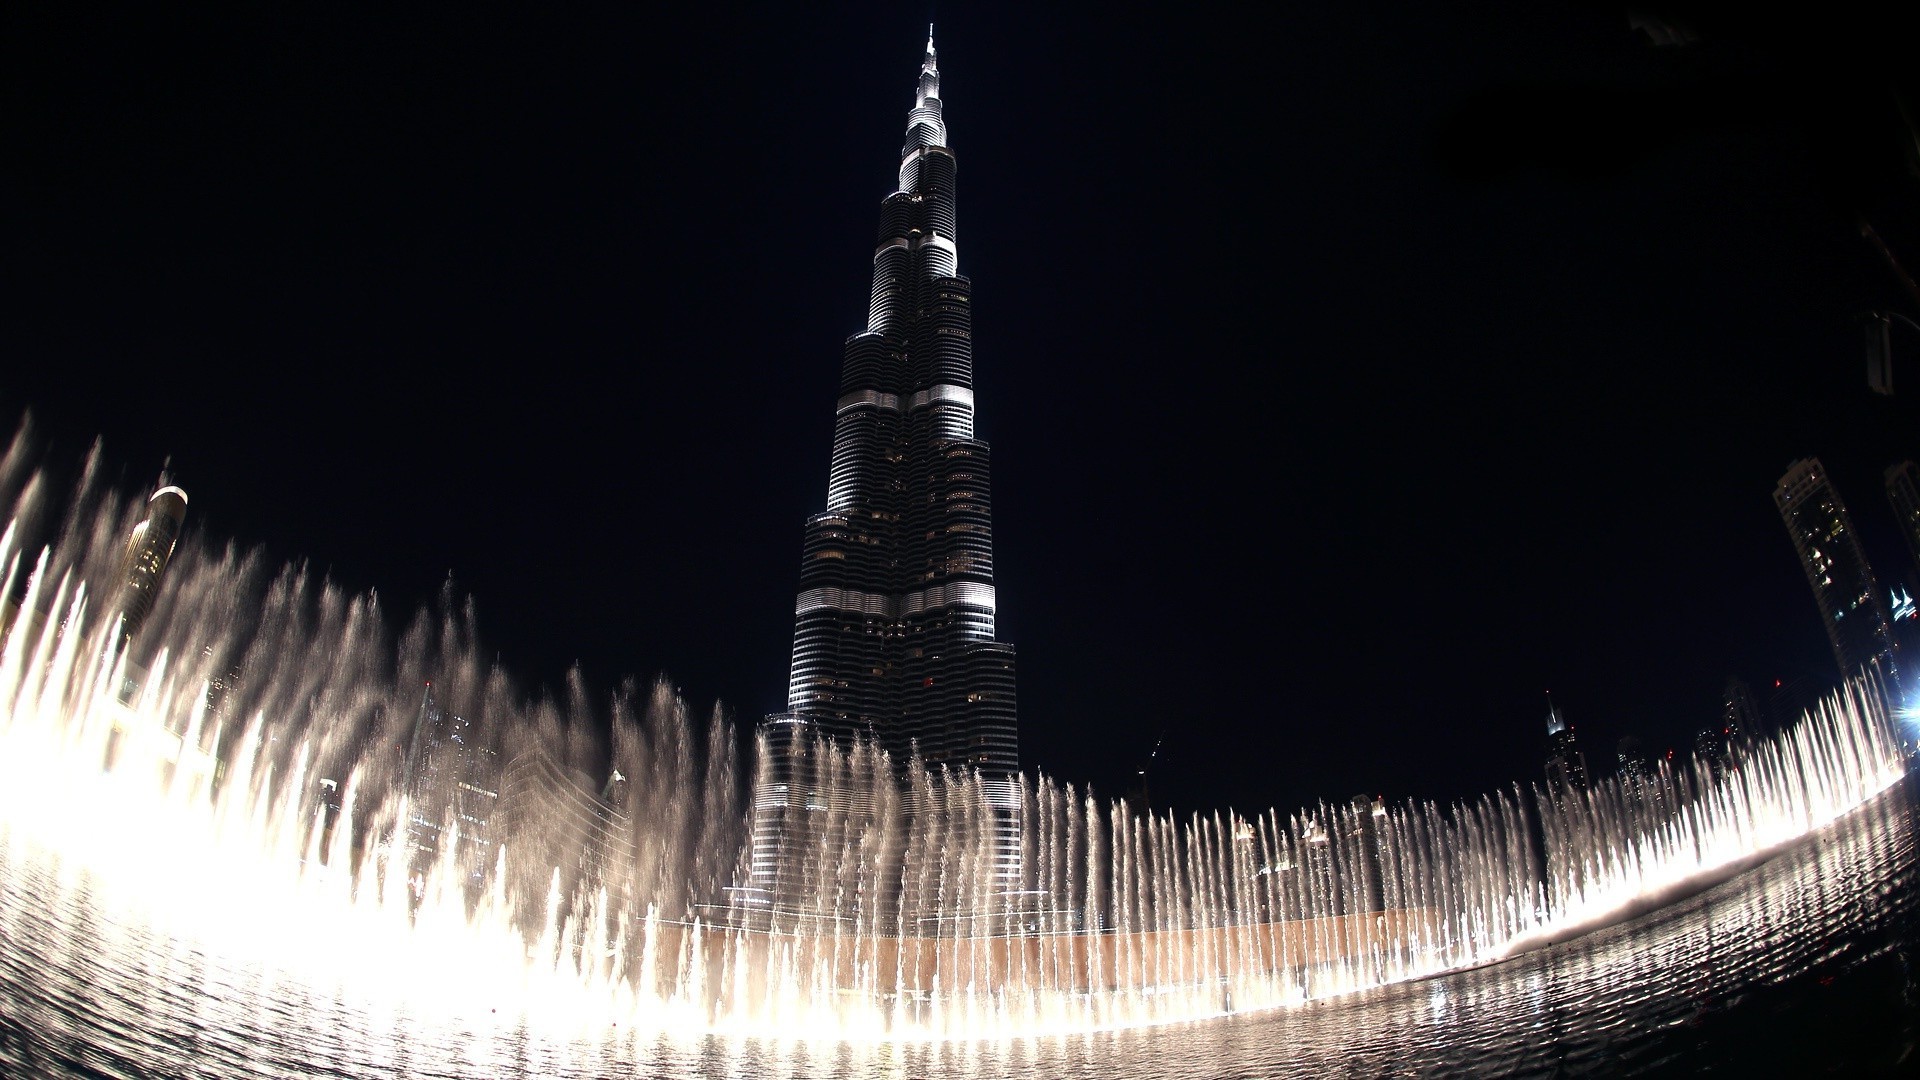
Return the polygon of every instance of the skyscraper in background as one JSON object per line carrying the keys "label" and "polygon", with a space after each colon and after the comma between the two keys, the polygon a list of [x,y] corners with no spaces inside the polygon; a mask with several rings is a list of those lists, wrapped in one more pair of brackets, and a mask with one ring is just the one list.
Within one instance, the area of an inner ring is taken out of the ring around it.
{"label": "skyscraper in background", "polygon": [[1590,784],[1585,758],[1579,747],[1573,729],[1550,702],[1546,720],[1548,747],[1546,770],[1549,791],[1557,801],[1571,791],[1585,791]]}
{"label": "skyscraper in background", "polygon": [[[958,274],[955,157],[948,145],[931,27],[903,145],[897,190],[883,199],[873,262],[868,325],[845,342],[825,511],[805,523],[787,711],[762,725],[771,759],[755,795],[754,886],[767,895],[807,890],[805,885],[775,883],[794,869],[787,859],[812,816],[853,812],[818,791],[822,775],[806,754],[814,737],[871,740],[902,771],[916,757],[930,768],[966,768],[980,773],[988,800],[1010,817],[1017,808],[1018,743],[1013,646],[996,640],[989,445],[975,437],[970,280]],[[1009,858],[1017,858],[1014,825],[1008,824]]]}
{"label": "skyscraper in background", "polygon": [[632,899],[627,889],[635,832],[624,811],[626,778],[615,768],[599,785],[585,772],[559,763],[544,747],[536,744],[520,751],[504,767],[498,789],[497,834],[526,849],[543,853],[542,859],[507,863],[508,877],[502,884],[505,895],[521,908],[546,904],[550,888],[555,888],[563,912],[570,913],[577,896],[605,887],[611,900],[623,904]]}
{"label": "skyscraper in background", "polygon": [[1911,460],[1906,460],[1889,467],[1884,474],[1886,492],[1900,531],[1915,562],[1916,569],[1920,569],[1920,465]]}
{"label": "skyscraper in background", "polygon": [[[182,529],[188,502],[186,493],[181,488],[163,483],[147,500],[145,517],[134,525],[118,562],[111,568],[112,577],[99,584],[99,595],[106,599],[105,617],[120,617],[115,647],[124,655],[125,667],[116,695],[121,704],[129,704],[140,691],[147,675],[147,666],[128,651],[153,612]],[[22,608],[20,600],[12,596],[0,597],[0,644],[17,632],[36,639],[49,623],[49,612],[42,607]]]}
{"label": "skyscraper in background", "polygon": [[456,855],[468,889],[477,890],[493,865],[495,850],[490,824],[498,799],[498,753],[467,718],[443,711],[427,685],[406,752],[402,782],[408,801],[406,836],[410,857],[411,884],[417,901],[424,871],[448,854]]}
{"label": "skyscraper in background", "polygon": [[1738,677],[1729,677],[1723,691],[1723,709],[1721,720],[1724,735],[1730,747],[1736,747],[1745,741],[1763,735],[1762,712],[1750,685]]}
{"label": "skyscraper in background", "polygon": [[122,616],[121,644],[125,645],[137,635],[151,613],[166,569],[177,544],[187,507],[186,492],[169,484],[160,488],[148,500],[146,518],[135,526],[129,538],[118,576],[117,607]]}
{"label": "skyscraper in background", "polygon": [[1846,507],[1817,457],[1795,461],[1777,485],[1774,497],[1819,609],[1841,677],[1850,678],[1865,669],[1891,681],[1898,677],[1886,598],[1878,586]]}

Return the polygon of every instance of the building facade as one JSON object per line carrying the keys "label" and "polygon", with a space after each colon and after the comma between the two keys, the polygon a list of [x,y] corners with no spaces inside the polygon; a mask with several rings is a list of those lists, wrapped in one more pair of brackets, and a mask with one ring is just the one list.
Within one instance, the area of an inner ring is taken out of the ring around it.
{"label": "building facade", "polygon": [[989,445],[975,437],[970,281],[958,273],[955,154],[947,144],[936,55],[930,30],[907,127],[895,191],[883,199],[874,253],[867,327],[845,342],[825,510],[805,522],[787,710],[763,723],[761,745],[767,761],[755,794],[753,867],[745,893],[769,904],[814,890],[796,877],[800,851],[812,849],[814,820],[858,821],[867,792],[839,790],[808,747],[813,740],[868,744],[889,756],[894,773],[909,790],[913,766],[978,773],[988,799],[1004,812],[1007,860],[1017,859],[1018,747],[1014,648],[996,639]]}
{"label": "building facade", "polygon": [[1774,498],[1818,607],[1842,680],[1868,670],[1893,683],[1898,675],[1886,595],[1879,589],[1846,507],[1818,458],[1809,458],[1794,462],[1776,486]]}

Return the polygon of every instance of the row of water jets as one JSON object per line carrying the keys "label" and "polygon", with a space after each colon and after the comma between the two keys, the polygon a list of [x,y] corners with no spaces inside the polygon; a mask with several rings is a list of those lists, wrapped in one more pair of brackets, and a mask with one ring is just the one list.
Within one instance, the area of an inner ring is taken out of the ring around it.
{"label": "row of water jets", "polygon": [[[1269,1008],[1491,961],[1608,921],[1747,864],[1844,814],[1899,779],[1904,765],[1876,685],[1856,682],[1776,736],[1743,748],[1730,767],[1660,767],[1651,781],[1553,793],[1528,785],[1453,804],[1323,804],[1290,814],[1146,814],[1072,784],[1030,774],[1001,790],[976,776],[903,770],[868,748],[811,743],[777,882],[766,878],[766,790],[797,775],[761,739],[743,749],[726,715],[697,721],[670,687],[626,685],[597,707],[574,675],[559,695],[523,693],[477,646],[471,609],[447,597],[397,630],[372,594],[350,595],[307,570],[188,533],[174,554],[159,599],[132,646],[121,648],[112,588],[139,505],[102,482],[98,447],[59,497],[24,428],[0,463],[0,499],[13,510],[0,550],[8,628],[0,652],[0,836],[19,837],[90,873],[104,896],[170,932],[339,992],[462,1016],[506,1012],[563,1026],[896,1038],[1072,1032]],[[560,764],[542,776],[620,776],[590,816],[549,793],[495,784],[485,816],[458,798],[425,804],[413,753],[431,683],[433,717],[473,717],[459,752],[496,766],[534,758]],[[436,840],[422,859],[421,822]]]}

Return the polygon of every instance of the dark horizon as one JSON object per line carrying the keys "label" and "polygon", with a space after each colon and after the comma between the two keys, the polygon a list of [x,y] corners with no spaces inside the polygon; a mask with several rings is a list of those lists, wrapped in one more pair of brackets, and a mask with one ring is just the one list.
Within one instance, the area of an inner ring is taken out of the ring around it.
{"label": "dark horizon", "polygon": [[[1914,194],[1874,79],[1911,82],[1890,60],[1901,26],[1856,43],[1841,18],[1805,27],[1694,17],[1692,43],[1659,47],[1618,8],[1514,6],[1502,12],[1288,12],[1278,35],[1216,11],[963,9],[937,25],[950,139],[960,162],[961,273],[974,280],[978,432],[993,446],[999,638],[1018,647],[1022,765],[1119,796],[1162,736],[1153,787],[1157,807],[1295,807],[1320,796],[1461,797],[1542,778],[1549,690],[1602,775],[1621,735],[1685,753],[1727,680],[1838,676],[1770,492],[1792,460],[1820,456],[1852,511],[1882,585],[1920,585],[1879,486],[1882,468],[1919,454],[1920,334],[1895,327],[1895,396],[1868,391],[1860,331],[1866,311],[1920,312],[1886,255],[1920,264]],[[668,675],[699,713],[721,700],[742,727],[784,705],[802,522],[823,507],[841,341],[864,327],[872,222],[892,180],[926,19],[876,4],[855,14],[612,11],[515,17],[323,11],[17,14],[6,40],[5,111],[18,148],[0,168],[9,224],[0,417],[30,410],[63,461],[100,434],[129,488],[168,468],[192,497],[186,528],[309,561],[403,617],[454,577],[510,672],[553,687],[576,660],[602,697],[622,675]]]}

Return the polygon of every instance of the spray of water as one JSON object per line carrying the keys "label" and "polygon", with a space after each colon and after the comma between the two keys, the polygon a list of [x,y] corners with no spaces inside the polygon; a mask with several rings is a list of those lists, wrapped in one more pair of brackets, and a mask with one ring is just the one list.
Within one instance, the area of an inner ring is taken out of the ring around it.
{"label": "spray of water", "polygon": [[[1877,686],[1857,682],[1777,736],[1742,749],[1731,769],[1696,764],[1573,792],[1526,786],[1452,804],[1323,804],[1288,814],[1147,815],[1050,776],[1023,776],[1010,795],[975,776],[903,768],[864,745],[742,743],[724,714],[699,722],[668,686],[625,685],[597,706],[574,676],[559,697],[525,693],[479,649],[472,610],[452,595],[398,625],[371,595],[349,595],[304,567],[186,535],[139,635],[125,645],[114,593],[141,505],[103,485],[97,446],[61,506],[23,428],[0,465],[0,500],[13,505],[0,556],[8,612],[0,652],[0,828],[92,876],[102,897],[233,956],[414,1015],[509,1011],[564,1032],[626,1027],[857,1039],[1025,1035],[1156,1023],[1280,1006],[1491,961],[1608,922],[1751,864],[1866,802],[1904,774]],[[755,893],[757,810],[773,798],[802,809],[806,829],[786,834],[786,896]],[[793,754],[805,759],[806,792],[787,791]]]}

